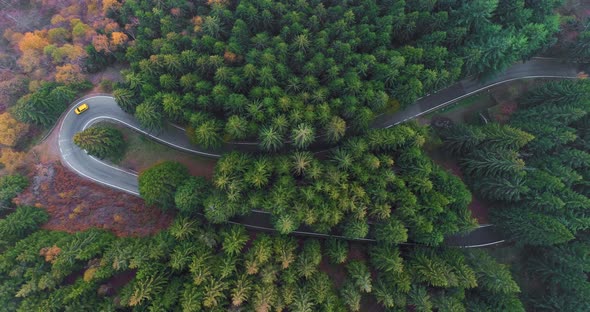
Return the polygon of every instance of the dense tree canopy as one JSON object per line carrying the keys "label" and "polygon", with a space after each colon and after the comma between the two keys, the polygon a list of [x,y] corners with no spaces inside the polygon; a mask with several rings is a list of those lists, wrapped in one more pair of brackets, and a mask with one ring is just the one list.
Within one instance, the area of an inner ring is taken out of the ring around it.
{"label": "dense tree canopy", "polygon": [[188,169],[183,165],[177,162],[165,161],[150,168],[140,173],[138,180],[139,182],[139,191],[141,196],[148,205],[158,205],[161,209],[166,210],[174,206],[175,200],[175,196],[177,189],[183,185],[189,176]]}
{"label": "dense tree canopy", "polygon": [[572,82],[566,81],[546,84],[523,97],[520,109],[512,115],[509,125],[490,124],[483,126],[458,126],[442,132],[449,151],[463,157],[462,164],[470,185],[480,196],[498,206],[494,211],[497,221],[517,242],[535,245],[550,245],[562,243],[573,239],[577,232],[590,228],[590,201],[587,183],[590,161],[589,147],[587,143],[589,119],[587,114],[590,110],[590,99],[587,95],[590,88],[589,82]]}
{"label": "dense tree canopy", "polygon": [[11,108],[12,115],[17,119],[22,122],[35,124],[43,126],[49,126],[54,123],[65,109],[75,98],[79,91],[89,89],[92,85],[88,82],[78,83],[74,83],[67,85],[56,83],[44,82],[38,89],[20,98],[17,102],[15,106]]}
{"label": "dense tree canopy", "polygon": [[[546,84],[525,94],[519,101],[519,108],[511,117],[507,125],[490,124],[482,126],[458,126],[441,132],[448,150],[462,158],[461,164],[468,183],[475,193],[492,205],[493,222],[500,226],[518,245],[525,245],[521,252],[527,260],[521,265],[527,271],[519,272],[521,279],[528,283],[540,281],[543,286],[527,294],[527,304],[536,311],[586,311],[589,306],[588,296],[590,288],[587,277],[590,268],[582,262],[587,261],[589,246],[587,232],[590,227],[590,190],[588,183],[590,176],[590,98],[588,94],[590,83],[584,80],[554,82]],[[470,304],[474,310],[482,310],[486,307],[490,308],[489,293],[497,293],[501,284],[496,276],[493,287],[486,286],[483,292],[476,292]],[[514,298],[507,301],[493,303],[493,307],[512,311],[517,303]],[[477,262],[485,263],[484,259]]]}
{"label": "dense tree canopy", "polygon": [[439,89],[466,75],[497,72],[521,59],[525,59],[549,43],[553,33],[557,31],[557,19],[552,10],[560,1],[506,1],[488,0],[466,1],[408,1],[396,0],[330,1],[212,1],[195,3],[175,0],[161,1],[155,8],[152,1],[126,1],[118,11],[121,24],[137,18],[135,41],[126,54],[132,69],[125,73],[125,87],[116,91],[118,103],[128,112],[134,111],[145,127],[156,128],[165,119],[190,125],[190,138],[206,147],[216,147],[223,141],[259,139],[261,148],[273,151],[290,142],[295,148],[304,149],[317,139],[332,143],[339,141],[348,129],[365,130],[374,116],[395,103],[409,104],[425,93]]}
{"label": "dense tree canopy", "polygon": [[[119,238],[100,230],[90,230],[73,234],[36,229],[37,225],[45,219],[35,218],[36,224],[27,222],[25,214],[45,214],[41,208],[22,207],[0,223],[0,230],[5,236],[7,222],[28,225],[0,249],[0,303],[5,311],[43,310],[48,311],[129,311],[159,310],[170,311],[221,311],[241,309],[259,311],[360,311],[362,299],[371,296],[387,309],[426,311],[444,311],[449,306],[460,312],[477,300],[485,300],[486,307],[507,307],[500,304],[514,299],[518,290],[505,268],[483,255],[472,255],[458,250],[417,248],[402,252],[391,245],[377,245],[370,248],[371,261],[362,260],[368,249],[357,244],[351,252],[346,242],[337,240],[298,239],[288,236],[249,233],[239,225],[215,227],[184,217],[178,217],[168,229],[152,237],[136,238]],[[321,264],[326,254],[336,262],[330,270]],[[492,294],[491,298],[474,297],[487,291]],[[343,283],[339,288],[334,282],[339,280]]]}
{"label": "dense tree canopy", "polygon": [[472,196],[458,178],[448,173],[433,163],[421,149],[427,135],[425,128],[410,124],[383,130],[372,130],[364,137],[352,137],[320,158],[308,152],[301,151],[279,156],[252,155],[234,152],[224,155],[217,164],[213,181],[214,189],[204,202],[204,214],[211,221],[217,223],[226,221],[237,215],[247,214],[254,209],[267,211],[273,215],[275,229],[281,233],[290,233],[303,224],[319,232],[337,231],[349,238],[365,238],[370,232],[369,222],[375,223],[375,237],[385,242],[395,244],[409,240],[431,245],[439,245],[445,236],[472,228],[475,222],[467,209]]}

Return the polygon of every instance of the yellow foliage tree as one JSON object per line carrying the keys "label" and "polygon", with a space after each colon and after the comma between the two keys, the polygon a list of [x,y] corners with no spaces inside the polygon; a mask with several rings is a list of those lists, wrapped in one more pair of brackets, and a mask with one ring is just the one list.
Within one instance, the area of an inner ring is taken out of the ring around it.
{"label": "yellow foliage tree", "polygon": [[61,15],[57,14],[51,18],[51,24],[54,25],[66,22],[68,20]]}
{"label": "yellow foliage tree", "polygon": [[0,114],[0,144],[11,147],[15,145],[18,140],[24,135],[26,134],[29,128],[28,124],[21,123],[16,120],[7,112]]}
{"label": "yellow foliage tree", "polygon": [[26,153],[22,152],[18,152],[10,148],[4,148],[0,150],[0,164],[3,164],[5,169],[10,173],[14,173],[14,172],[25,164]]}
{"label": "yellow foliage tree", "polygon": [[71,34],[70,31],[65,28],[61,27],[57,27],[57,28],[50,29],[48,32],[48,37],[50,42],[55,43],[61,43],[67,41],[71,38]]}
{"label": "yellow foliage tree", "polygon": [[121,3],[120,3],[116,0],[102,0],[102,8],[103,14],[106,14],[111,9],[116,10],[121,7]]}
{"label": "yellow foliage tree", "polygon": [[81,82],[84,78],[82,71],[79,65],[75,64],[64,64],[66,65],[56,67],[57,71],[55,77],[56,82],[61,82],[66,84],[71,83]]}
{"label": "yellow foliage tree", "polygon": [[45,36],[45,32],[40,31],[36,31],[33,33],[29,32],[25,33],[18,43],[19,50],[24,53],[28,51],[35,51],[40,53],[44,50],[42,49],[50,43]]}
{"label": "yellow foliage tree", "polygon": [[72,35],[75,41],[76,40],[89,40],[96,32],[88,25],[84,23],[78,19],[71,19],[70,23],[72,27]]}
{"label": "yellow foliage tree", "polygon": [[37,52],[32,50],[27,50],[29,51],[24,52],[18,60],[17,62],[25,73],[30,73],[39,68],[41,63],[42,58],[41,54]]}
{"label": "yellow foliage tree", "polygon": [[119,46],[123,44],[128,41],[128,36],[125,34],[121,32],[113,32],[111,35],[112,39],[111,40],[111,44],[114,46]]}
{"label": "yellow foliage tree", "polygon": [[82,58],[87,55],[85,50],[81,46],[77,45],[65,44],[64,45],[51,51],[51,55],[55,64],[59,64],[63,62],[67,59],[69,63],[76,63]]}

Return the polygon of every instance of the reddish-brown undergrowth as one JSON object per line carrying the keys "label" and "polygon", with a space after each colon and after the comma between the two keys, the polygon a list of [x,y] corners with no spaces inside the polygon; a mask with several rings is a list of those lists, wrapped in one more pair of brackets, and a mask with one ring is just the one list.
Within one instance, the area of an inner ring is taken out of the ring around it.
{"label": "reddish-brown undergrowth", "polygon": [[47,229],[71,232],[81,231],[90,228],[101,228],[109,230],[118,236],[144,236],[156,233],[163,229],[168,227],[173,218],[172,215],[163,213],[156,207],[146,207],[143,200],[132,195],[110,189],[79,177],[55,161],[35,164],[29,174],[31,185],[15,201],[21,205],[32,205],[45,208],[51,216],[49,220],[43,227]]}

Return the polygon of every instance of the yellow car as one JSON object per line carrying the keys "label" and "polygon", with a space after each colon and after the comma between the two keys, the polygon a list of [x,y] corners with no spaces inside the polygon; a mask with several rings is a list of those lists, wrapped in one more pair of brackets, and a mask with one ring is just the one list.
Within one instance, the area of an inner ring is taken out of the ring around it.
{"label": "yellow car", "polygon": [[88,110],[89,107],[88,104],[84,103],[82,104],[77,107],[76,106],[75,113],[79,115],[80,114],[85,111]]}

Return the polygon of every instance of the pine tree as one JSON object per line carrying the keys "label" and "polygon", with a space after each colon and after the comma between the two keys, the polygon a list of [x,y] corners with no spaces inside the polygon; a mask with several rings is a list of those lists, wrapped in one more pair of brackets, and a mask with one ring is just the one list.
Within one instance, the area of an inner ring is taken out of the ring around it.
{"label": "pine tree", "polygon": [[481,150],[470,154],[469,158],[462,159],[462,164],[466,173],[473,176],[489,176],[514,175],[521,174],[525,168],[525,162],[521,159],[519,157],[518,153],[511,151],[485,151]]}
{"label": "pine tree", "polygon": [[395,248],[390,245],[379,244],[372,247],[370,251],[371,259],[370,259],[372,266],[381,272],[392,273],[390,274],[403,272],[403,261],[400,255],[399,249]]}
{"label": "pine tree", "polygon": [[542,245],[551,245],[563,243],[571,240],[575,237],[569,229],[557,219],[551,216],[532,212],[526,210],[522,211],[514,206],[508,208],[496,210],[493,216],[512,239],[521,244]]}
{"label": "pine tree", "polygon": [[335,239],[333,238],[326,241],[326,247],[325,251],[331,263],[336,264],[342,264],[347,260],[348,256],[348,244],[345,240]]}
{"label": "pine tree", "polygon": [[525,176],[511,176],[507,177],[484,177],[473,182],[473,188],[484,198],[494,200],[512,201],[513,202],[521,200],[529,191],[529,187],[527,185],[527,180]]}
{"label": "pine tree", "polygon": [[85,150],[89,154],[102,159],[107,158],[117,159],[123,156],[125,149],[125,142],[122,133],[118,130],[114,128],[106,126],[93,126],[82,131],[74,135],[73,141],[76,145]]}
{"label": "pine tree", "polygon": [[329,143],[334,143],[340,141],[344,137],[346,130],[347,126],[345,120],[337,116],[333,116],[329,123],[325,127],[325,140]]}
{"label": "pine tree", "polygon": [[407,241],[408,235],[407,230],[402,222],[394,218],[390,218],[375,225],[375,238],[379,241],[383,243],[390,244],[397,244],[402,243]]}
{"label": "pine tree", "polygon": [[310,144],[314,142],[315,138],[315,132],[314,128],[307,124],[301,123],[291,131],[291,139],[295,147],[299,149],[303,149],[307,148]]}
{"label": "pine tree", "polygon": [[281,266],[282,269],[286,269],[290,267],[291,264],[295,261],[296,255],[297,244],[296,240],[292,237],[288,237],[276,236],[273,241],[273,247],[276,260]]}
{"label": "pine tree", "polygon": [[222,247],[223,251],[229,255],[236,255],[240,254],[246,243],[249,239],[246,231],[243,226],[235,225],[231,225],[221,231],[222,243]]}
{"label": "pine tree", "polygon": [[550,82],[538,87],[527,93],[519,100],[519,105],[523,105],[524,108],[528,108],[544,104],[576,103],[581,101],[588,93],[589,84],[585,82],[572,83],[571,81],[564,80],[566,81],[558,81]]}
{"label": "pine tree", "polygon": [[145,101],[137,106],[135,110],[135,116],[140,123],[143,127],[149,130],[160,130],[163,126],[163,117],[160,109],[157,104],[152,101]]}
{"label": "pine tree", "polygon": [[347,270],[350,278],[354,284],[361,292],[370,293],[372,289],[372,282],[370,273],[365,263],[357,260],[353,260],[346,265]]}
{"label": "pine tree", "polygon": [[248,275],[244,274],[238,277],[235,281],[235,283],[231,289],[231,296],[232,304],[237,307],[241,305],[249,299],[252,288],[252,281]]}
{"label": "pine tree", "polygon": [[221,135],[221,128],[220,123],[215,120],[208,120],[199,125],[194,131],[193,139],[195,144],[201,145],[206,148],[215,148],[220,147],[223,141]]}
{"label": "pine tree", "polygon": [[468,305],[472,310],[476,307],[485,307],[490,310],[503,308],[518,311],[524,311],[522,304],[516,295],[520,292],[520,288],[513,279],[508,266],[504,264],[499,263],[488,254],[482,251],[476,250],[471,250],[464,255],[468,264],[472,267],[476,274],[477,278],[478,287],[470,292],[471,296],[468,297]]}
{"label": "pine tree", "polygon": [[5,175],[0,177],[0,210],[6,209],[10,209],[14,205],[11,200],[15,197],[29,185],[28,180],[24,176],[17,174],[13,175]]}
{"label": "pine tree", "polygon": [[280,149],[284,144],[284,140],[283,136],[279,130],[272,126],[270,127],[261,127],[259,134],[260,145],[263,150],[270,151],[276,151]]}

